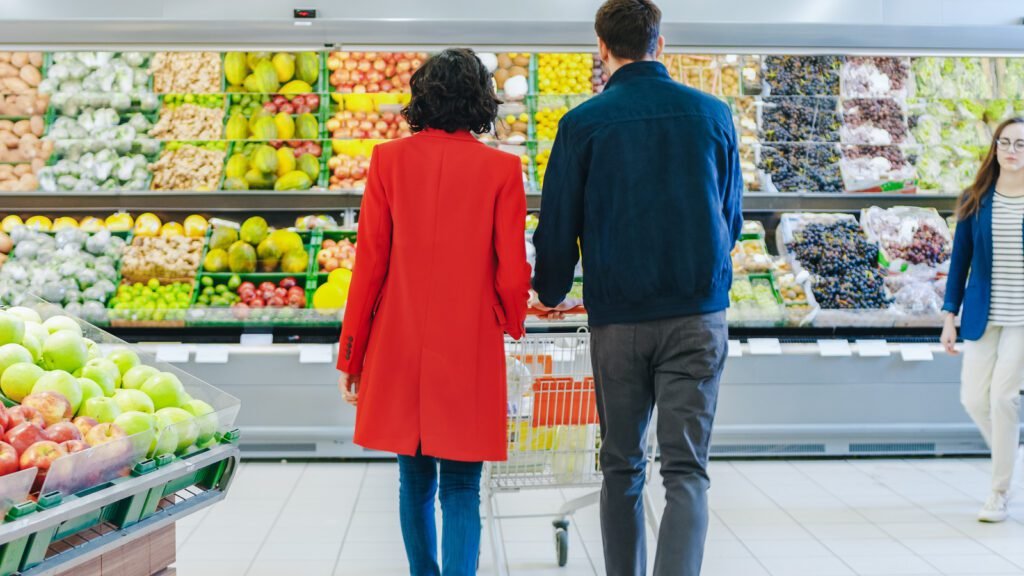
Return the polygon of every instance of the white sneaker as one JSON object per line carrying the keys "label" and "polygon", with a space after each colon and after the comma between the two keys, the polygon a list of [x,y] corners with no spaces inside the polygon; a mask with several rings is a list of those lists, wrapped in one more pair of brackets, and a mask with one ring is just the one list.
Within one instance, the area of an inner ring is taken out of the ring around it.
{"label": "white sneaker", "polygon": [[978,515],[978,521],[988,523],[999,523],[1005,521],[1008,517],[1008,512],[1007,507],[1008,503],[1006,494],[1002,492],[993,492]]}

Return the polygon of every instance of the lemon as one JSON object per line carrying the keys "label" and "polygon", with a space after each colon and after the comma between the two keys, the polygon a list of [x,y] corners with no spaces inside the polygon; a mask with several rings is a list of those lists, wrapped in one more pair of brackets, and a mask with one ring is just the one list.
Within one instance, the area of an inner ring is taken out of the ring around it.
{"label": "lemon", "polygon": [[343,308],[347,300],[347,290],[337,285],[328,282],[320,286],[315,292],[313,298],[313,307],[318,310],[337,310]]}
{"label": "lemon", "polygon": [[160,237],[177,237],[185,235],[184,227],[179,222],[168,222],[161,227],[160,232]]}
{"label": "lemon", "polygon": [[201,215],[194,214],[187,217],[184,222],[184,230],[186,236],[194,238],[200,238],[204,237],[209,225],[207,220]]}
{"label": "lemon", "polygon": [[135,234],[139,236],[155,236],[160,235],[162,223],[158,216],[152,213],[144,213],[138,217],[135,223]]}
{"label": "lemon", "polygon": [[132,229],[135,223],[131,215],[125,212],[118,212],[106,218],[106,227],[112,231],[127,231]]}
{"label": "lemon", "polygon": [[78,228],[79,224],[77,220],[71,217],[65,217],[59,217],[54,220],[52,228],[55,231],[67,228]]}
{"label": "lemon", "polygon": [[352,276],[352,271],[345,268],[338,268],[329,273],[327,282],[338,286],[347,292],[351,284]]}
{"label": "lemon", "polygon": [[52,221],[48,218],[44,216],[32,216],[24,224],[29,228],[41,231],[48,231],[52,230]]}
{"label": "lemon", "polygon": [[10,215],[5,217],[0,224],[4,232],[8,233],[12,231],[16,227],[24,225],[23,220],[19,216],[15,215]]}
{"label": "lemon", "polygon": [[90,216],[82,219],[79,226],[81,230],[92,233],[93,232],[97,232],[107,227],[104,221],[95,217]]}

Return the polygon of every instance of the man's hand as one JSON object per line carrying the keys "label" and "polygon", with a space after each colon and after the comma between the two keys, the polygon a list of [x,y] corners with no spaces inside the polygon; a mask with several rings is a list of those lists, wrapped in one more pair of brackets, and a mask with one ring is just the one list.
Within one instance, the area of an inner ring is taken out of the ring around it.
{"label": "man's hand", "polygon": [[338,382],[338,387],[343,396],[343,399],[352,406],[357,406],[358,400],[358,387],[360,375],[351,375],[344,372],[341,372]]}
{"label": "man's hand", "polygon": [[566,301],[553,308],[545,305],[540,301],[536,292],[531,290],[529,302],[529,307],[546,313],[538,317],[545,320],[561,320],[565,318],[564,311],[572,308]]}

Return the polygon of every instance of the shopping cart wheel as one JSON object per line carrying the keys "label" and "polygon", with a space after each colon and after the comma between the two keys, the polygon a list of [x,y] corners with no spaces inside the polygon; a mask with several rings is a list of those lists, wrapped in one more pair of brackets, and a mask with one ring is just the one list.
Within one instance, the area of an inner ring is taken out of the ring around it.
{"label": "shopping cart wheel", "polygon": [[568,529],[569,523],[566,521],[554,521],[555,530],[555,544],[558,566],[563,567],[567,565],[568,558],[569,538]]}

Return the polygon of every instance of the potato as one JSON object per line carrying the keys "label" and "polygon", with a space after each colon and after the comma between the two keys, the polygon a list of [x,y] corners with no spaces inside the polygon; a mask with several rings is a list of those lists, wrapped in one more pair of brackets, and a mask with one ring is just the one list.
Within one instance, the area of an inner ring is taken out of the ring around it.
{"label": "potato", "polygon": [[19,189],[26,192],[38,190],[39,186],[38,180],[34,174],[26,174],[21,176],[19,182]]}
{"label": "potato", "polygon": [[15,67],[20,68],[28,64],[28,54],[24,52],[15,52],[11,54],[10,63]]}
{"label": "potato", "polygon": [[27,164],[18,164],[14,166],[13,175],[20,177],[26,174],[30,174],[32,171],[31,165]]}
{"label": "potato", "polygon": [[5,78],[3,81],[7,88],[11,93],[20,94],[27,92],[30,88],[23,79],[16,77],[12,77],[10,78]]}
{"label": "potato", "polygon": [[40,71],[32,66],[26,65],[20,68],[19,74],[20,78],[27,84],[32,87],[38,86],[42,79]]}
{"label": "potato", "polygon": [[12,54],[11,52],[0,52],[0,62],[1,62],[5,63],[10,62]]}
{"label": "potato", "polygon": [[29,120],[20,120],[15,123],[12,130],[15,135],[19,137],[29,133],[31,129],[30,122]]}
{"label": "potato", "polygon": [[0,167],[0,180],[9,179],[14,173],[14,165],[8,164],[2,164]]}
{"label": "potato", "polygon": [[37,68],[41,68],[44,62],[44,56],[42,52],[32,52],[28,54],[29,63]]}
{"label": "potato", "polygon": [[36,115],[29,120],[31,133],[40,138],[43,134],[45,126],[44,120],[42,116]]}
{"label": "potato", "polygon": [[14,123],[10,120],[0,120],[0,132],[9,132],[13,131]]}

